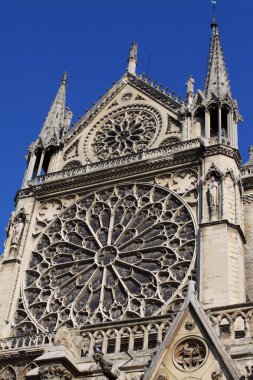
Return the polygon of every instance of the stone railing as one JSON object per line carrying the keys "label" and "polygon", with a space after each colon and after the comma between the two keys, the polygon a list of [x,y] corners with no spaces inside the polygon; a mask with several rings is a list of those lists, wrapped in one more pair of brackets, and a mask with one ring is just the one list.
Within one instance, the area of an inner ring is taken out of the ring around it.
{"label": "stone railing", "polygon": [[[87,326],[81,329],[71,329],[71,334],[76,335],[81,334],[84,339],[84,356],[91,356],[95,345],[101,348],[102,352],[105,354],[146,350],[154,348],[163,341],[166,334],[170,327],[175,315],[171,314],[152,321],[145,321],[126,326],[118,323],[112,327],[103,327]],[[228,309],[221,311],[214,309],[207,312],[214,328],[217,334],[225,343],[229,341],[237,341],[241,339],[245,339],[252,340],[253,332],[253,304],[248,305],[242,305],[236,309]],[[38,334],[0,339],[0,352],[21,349],[38,348],[52,345],[54,341],[54,333],[42,333]]]}
{"label": "stone railing", "polygon": [[100,347],[103,353],[116,353],[128,351],[134,351],[150,349],[157,347],[158,344],[163,341],[166,334],[171,324],[172,323],[168,320],[161,322],[154,322],[147,324],[143,324],[132,327],[111,328],[106,330],[102,329],[92,332],[87,331],[82,333],[85,340],[85,345],[86,355],[88,356],[92,355],[93,351],[94,345]]}
{"label": "stone railing", "polygon": [[23,349],[37,347],[42,347],[53,344],[54,336],[54,334],[46,333],[40,333],[42,334],[28,335],[26,336],[12,337],[1,339],[0,340],[0,351],[11,350]]}
{"label": "stone railing", "polygon": [[43,176],[39,176],[32,180],[28,182],[28,186],[34,186],[39,185],[50,182],[72,177],[89,173],[110,168],[115,168],[133,163],[139,162],[142,160],[148,160],[157,159],[165,157],[170,154],[191,149],[198,148],[203,145],[202,141],[199,138],[187,141],[181,142],[167,146],[164,146],[157,148],[126,156],[120,157],[114,159],[97,162],[79,167],[73,168],[52,173]]}
{"label": "stone railing", "polygon": [[219,337],[224,341],[229,340],[236,340],[244,338],[253,338],[253,304],[250,304],[250,306],[243,305],[238,309],[219,311],[211,310],[209,315],[214,328]]}
{"label": "stone railing", "polygon": [[[150,322],[140,324],[126,327],[121,326],[110,328],[91,329],[91,328],[83,330],[77,329],[72,329],[71,333],[73,336],[81,334],[84,339],[84,348],[83,350],[84,356],[92,356],[94,347],[95,345],[101,348],[104,354],[116,353],[128,351],[135,351],[155,348],[164,339],[165,335],[171,324],[173,318],[173,314],[162,321]],[[38,348],[52,345],[54,341],[54,334],[46,333],[1,339],[0,340],[0,353],[4,351]]]}
{"label": "stone railing", "polygon": [[242,167],[240,171],[241,171],[241,173],[242,177],[253,176],[253,165],[250,165]]}

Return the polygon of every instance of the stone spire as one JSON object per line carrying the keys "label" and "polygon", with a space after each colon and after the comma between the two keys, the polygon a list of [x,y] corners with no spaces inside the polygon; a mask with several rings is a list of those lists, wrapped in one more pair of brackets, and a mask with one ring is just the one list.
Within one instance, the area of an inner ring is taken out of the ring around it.
{"label": "stone spire", "polygon": [[224,57],[221,44],[218,27],[215,18],[211,24],[212,31],[208,68],[205,87],[205,95],[207,98],[211,96],[212,93],[218,97],[219,99],[223,99],[228,94],[231,98],[231,91],[227,71],[225,64]]}
{"label": "stone spire", "polygon": [[[69,125],[72,114],[68,108],[66,108],[66,91],[67,79],[68,75],[65,71],[59,89],[44,123],[44,124],[39,136],[40,143],[41,143],[44,149],[51,145],[58,146],[62,140],[63,135]],[[68,125],[67,127],[66,122]]]}
{"label": "stone spire", "polygon": [[132,74],[135,74],[136,72],[136,67],[138,62],[137,59],[137,51],[138,47],[136,42],[132,42],[131,46],[130,51],[128,62],[128,72]]}

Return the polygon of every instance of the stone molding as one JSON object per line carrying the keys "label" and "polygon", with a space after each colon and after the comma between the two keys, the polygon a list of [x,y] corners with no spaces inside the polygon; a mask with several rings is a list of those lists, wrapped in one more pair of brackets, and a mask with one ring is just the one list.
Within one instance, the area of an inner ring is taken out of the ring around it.
{"label": "stone molding", "polygon": [[241,162],[241,157],[238,150],[230,147],[219,144],[216,145],[208,146],[207,145],[204,155],[204,157],[216,155],[221,154],[225,155],[229,157],[234,158],[237,164],[238,168],[240,168]]}
{"label": "stone molding", "polygon": [[244,244],[246,244],[246,239],[244,234],[242,230],[240,225],[237,225],[232,223],[227,220],[220,220],[218,221],[212,221],[205,223],[200,223],[199,225],[200,229],[201,227],[205,227],[215,225],[225,224],[229,227],[237,230],[238,231],[241,238]]}

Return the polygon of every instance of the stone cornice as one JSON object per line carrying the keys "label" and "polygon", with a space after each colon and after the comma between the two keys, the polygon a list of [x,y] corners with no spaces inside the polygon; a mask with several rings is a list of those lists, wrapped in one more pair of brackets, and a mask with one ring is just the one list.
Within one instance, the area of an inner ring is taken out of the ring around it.
{"label": "stone cornice", "polygon": [[182,103],[175,99],[171,96],[170,95],[163,92],[157,88],[151,85],[151,83],[147,82],[141,78],[140,77],[129,74],[128,75],[128,80],[131,85],[132,85],[137,89],[141,91],[157,102],[161,104],[167,108],[175,113],[176,112],[180,111],[182,107]]}
{"label": "stone cornice", "polygon": [[241,238],[244,244],[246,244],[246,239],[244,234],[240,226],[240,225],[235,224],[230,222],[227,220],[218,220],[220,221],[216,221],[204,223],[199,224],[199,226],[200,228],[209,226],[225,224],[229,227],[234,229],[238,231]]}
{"label": "stone cornice", "polygon": [[241,158],[240,154],[238,150],[224,145],[218,144],[214,145],[208,146],[206,148],[205,156],[211,156],[221,154],[225,155],[232,158],[236,161],[238,168],[240,168],[241,162]]}

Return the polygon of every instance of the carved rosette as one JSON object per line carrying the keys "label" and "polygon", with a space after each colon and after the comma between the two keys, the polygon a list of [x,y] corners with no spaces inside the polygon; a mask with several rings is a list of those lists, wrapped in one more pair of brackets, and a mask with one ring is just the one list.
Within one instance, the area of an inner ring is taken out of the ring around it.
{"label": "carved rosette", "polygon": [[194,371],[201,367],[205,363],[208,354],[208,350],[207,346],[203,340],[199,338],[192,336],[193,337],[188,337],[181,340],[176,346],[174,350],[173,356],[173,360],[176,367],[182,371],[188,372],[190,371]]}
{"label": "carved rosette", "polygon": [[23,298],[29,318],[41,330],[51,331],[61,324],[77,327],[85,324],[152,316],[164,313],[183,292],[195,263],[195,243],[196,227],[189,207],[178,195],[167,189],[146,184],[133,185],[129,184],[108,188],[86,196],[59,214],[53,221],[49,223],[40,236],[33,251],[25,277]]}
{"label": "carved rosette", "polygon": [[140,152],[149,147],[154,143],[162,126],[162,121],[160,113],[157,110],[150,106],[144,105],[128,105],[111,112],[97,123],[91,130],[86,139],[85,147],[86,153],[91,159],[93,161],[99,161]]}

